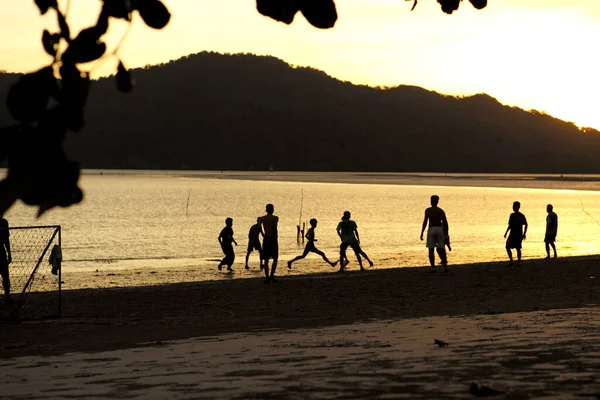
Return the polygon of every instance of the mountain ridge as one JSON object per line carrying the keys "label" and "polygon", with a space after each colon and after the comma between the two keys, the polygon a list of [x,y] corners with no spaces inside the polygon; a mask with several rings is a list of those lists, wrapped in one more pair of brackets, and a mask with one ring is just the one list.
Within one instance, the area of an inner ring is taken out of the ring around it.
{"label": "mountain ridge", "polygon": [[[542,113],[503,105],[487,94],[460,97],[444,95],[415,86],[376,88],[342,81],[313,68],[292,66],[274,57],[243,54],[226,55],[210,52],[203,52],[151,67],[131,69],[139,85],[129,94],[117,93],[113,77],[103,78],[93,83],[86,109],[87,124],[83,132],[68,136],[65,146],[70,156],[82,162],[85,168],[235,170],[265,170],[271,167],[278,170],[331,171],[529,173],[600,173],[596,160],[600,150],[600,132],[590,128],[581,129],[572,124]],[[5,98],[8,86],[18,75],[0,73],[0,96]],[[0,111],[0,125],[10,120],[4,106]]]}

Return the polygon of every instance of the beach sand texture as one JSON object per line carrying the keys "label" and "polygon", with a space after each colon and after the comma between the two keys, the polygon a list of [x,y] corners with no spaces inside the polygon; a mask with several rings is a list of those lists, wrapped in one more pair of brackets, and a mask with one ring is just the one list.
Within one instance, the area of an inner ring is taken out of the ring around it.
{"label": "beach sand texture", "polygon": [[[600,311],[600,261],[599,257],[530,261],[520,268],[498,263],[455,266],[450,274],[428,274],[426,267],[292,277],[277,284],[265,284],[257,278],[207,283],[187,283],[135,288],[65,291],[63,319],[0,325],[0,382],[3,398],[113,397],[162,398],[469,398],[470,383],[484,384],[505,393],[498,398],[573,398],[600,393],[600,346],[598,330]],[[451,345],[442,349],[433,344],[434,339],[442,339]]]}
{"label": "beach sand texture", "polygon": [[[551,399],[594,397],[600,390],[600,343],[597,339],[600,326],[600,308],[582,308],[551,311],[468,317],[434,317],[365,323],[322,328],[228,334],[174,342],[155,342],[142,348],[111,351],[92,354],[76,353],[48,357],[28,356],[0,362],[0,385],[5,399],[104,398],[204,399],[229,398],[294,399],[317,398],[342,398],[346,399],[387,398],[425,399],[432,398],[475,398],[468,392],[472,383],[488,386],[503,393],[495,398],[512,399],[540,398]],[[434,345],[436,337],[448,342],[447,348]]]}

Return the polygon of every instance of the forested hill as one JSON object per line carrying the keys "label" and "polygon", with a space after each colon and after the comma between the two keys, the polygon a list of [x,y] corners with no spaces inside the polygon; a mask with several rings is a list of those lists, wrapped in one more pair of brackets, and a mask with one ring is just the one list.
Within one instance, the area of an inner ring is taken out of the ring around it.
{"label": "forested hill", "polygon": [[[416,87],[409,86],[381,89],[355,85],[334,79],[322,72],[308,68],[295,68],[276,58],[247,55],[224,55],[213,53],[200,53],[162,65],[133,70],[137,85],[131,94],[117,93],[114,78],[101,79],[93,85],[87,108],[87,126],[80,134],[69,135],[67,147],[71,157],[82,161],[86,168],[140,168],[230,170],[266,170],[270,165],[277,170],[486,172],[561,173],[600,173],[600,133],[594,130],[580,130],[574,125],[546,115],[501,105],[492,97],[482,94],[464,98],[445,96]],[[0,97],[5,98],[9,83],[17,79],[16,75],[0,74]],[[0,107],[0,125],[11,122],[5,107]]]}

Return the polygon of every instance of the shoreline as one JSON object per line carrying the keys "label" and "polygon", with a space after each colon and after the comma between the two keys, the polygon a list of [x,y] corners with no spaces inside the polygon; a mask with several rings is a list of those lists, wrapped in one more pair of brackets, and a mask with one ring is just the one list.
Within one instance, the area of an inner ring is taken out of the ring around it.
{"label": "shoreline", "polygon": [[328,183],[343,184],[367,184],[425,186],[481,187],[518,188],[572,190],[587,190],[600,191],[600,174],[527,174],[491,173],[487,174],[477,173],[424,173],[412,172],[408,173],[384,172],[319,172],[297,171],[224,171],[146,170],[97,170],[91,169],[84,171],[83,176],[113,176],[117,175],[150,176],[160,176],[180,178],[217,179],[256,181]]}
{"label": "shoreline", "polygon": [[282,278],[280,284],[264,284],[260,278],[190,283],[181,283],[125,288],[65,290],[63,294],[63,319],[1,324],[3,340],[0,344],[0,359],[31,355],[53,355],[79,351],[92,352],[135,347],[147,343],[229,333],[324,327],[362,322],[440,316],[492,315],[600,305],[600,255],[549,260],[528,260],[523,267],[507,267],[505,262],[458,265],[452,267],[450,273],[428,274],[428,267],[401,268],[337,274],[304,275]]}

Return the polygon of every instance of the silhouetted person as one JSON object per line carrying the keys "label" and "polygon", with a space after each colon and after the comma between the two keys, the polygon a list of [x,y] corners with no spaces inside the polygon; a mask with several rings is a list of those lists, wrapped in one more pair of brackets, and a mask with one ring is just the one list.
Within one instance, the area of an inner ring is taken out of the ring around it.
{"label": "silhouetted person", "polygon": [[248,262],[250,254],[255,250],[259,251],[260,263],[260,269],[263,269],[262,257],[260,256],[262,252],[261,244],[260,240],[260,236],[262,233],[258,223],[255,223],[250,229],[248,235],[248,244],[245,262],[245,269],[249,269]]}
{"label": "silhouetted person", "polygon": [[548,203],[547,207],[546,230],[544,239],[547,256],[545,259],[550,259],[550,247],[552,247],[554,255],[554,258],[557,258],[557,254],[556,250],[555,243],[558,227],[558,219],[557,214],[553,212],[553,206]]}
{"label": "silhouetted person", "polygon": [[[271,204],[266,204],[266,215],[258,218],[258,224],[260,229],[264,236],[261,256],[263,263],[266,278],[264,283],[277,282],[275,278],[275,274],[278,258],[278,222],[279,218],[273,214],[274,212],[274,206]],[[269,272],[269,259],[273,260],[271,271]]]}
{"label": "silhouetted person", "polygon": [[365,270],[362,264],[361,256],[365,258],[369,263],[370,266],[373,266],[373,262],[368,257],[366,253],[361,249],[359,236],[356,222],[350,220],[351,214],[349,211],[344,211],[342,219],[337,226],[336,230],[341,240],[340,251],[340,267],[339,272],[344,272],[344,269],[348,262],[346,255],[346,251],[348,247],[352,248],[356,256],[361,271]]}
{"label": "silhouetted person", "polygon": [[225,221],[226,226],[222,230],[218,238],[220,244],[223,252],[225,256],[220,262],[218,266],[219,271],[221,271],[223,265],[227,265],[227,271],[234,271],[231,267],[234,263],[235,255],[233,247],[234,243],[237,247],[237,243],[233,237],[234,232],[232,228],[233,222],[233,218],[227,218]]}
{"label": "silhouetted person", "polygon": [[0,274],[4,291],[4,302],[6,305],[11,304],[10,289],[11,285],[10,284],[9,265],[12,261],[12,259],[9,236],[10,236],[8,220],[2,218],[0,221]]}
{"label": "silhouetted person", "polygon": [[437,206],[440,200],[439,196],[433,195],[430,200],[431,206],[425,210],[425,217],[423,220],[423,225],[421,228],[421,240],[423,240],[423,234],[429,223],[429,228],[427,231],[427,243],[426,245],[429,250],[429,264],[431,264],[431,268],[428,272],[435,272],[435,256],[434,249],[436,250],[444,268],[444,272],[448,272],[448,260],[446,257],[446,250],[444,246],[446,245],[446,236],[448,233],[448,221],[446,218],[446,212]]}
{"label": "silhouetted person", "polygon": [[296,257],[288,262],[288,268],[291,269],[293,262],[304,258],[311,252],[315,253],[321,256],[326,263],[330,264],[333,268],[338,262],[331,262],[326,256],[323,252],[316,248],[315,244],[316,240],[314,231],[317,226],[318,222],[317,220],[313,218],[309,222],[311,226],[306,233],[305,237],[308,241],[302,254]]}
{"label": "silhouetted person", "polygon": [[526,218],[523,214],[519,212],[520,206],[520,202],[516,201],[513,204],[513,213],[509,216],[508,227],[504,235],[505,239],[510,231],[510,233],[506,242],[506,248],[509,259],[509,265],[513,265],[513,258],[511,249],[516,249],[517,255],[517,265],[522,266],[521,258],[522,254],[521,252],[522,242],[526,237],[528,226]]}
{"label": "silhouetted person", "polygon": [[424,219],[420,236],[420,240],[423,241],[425,228],[429,225],[427,236],[426,246],[428,250],[430,265],[430,272],[435,272],[435,256],[434,249],[436,250],[446,273],[447,271],[447,258],[445,249],[446,237],[449,231],[448,224],[445,212],[440,208],[438,206],[439,200],[439,196],[433,194],[430,199],[431,206],[425,210]]}

